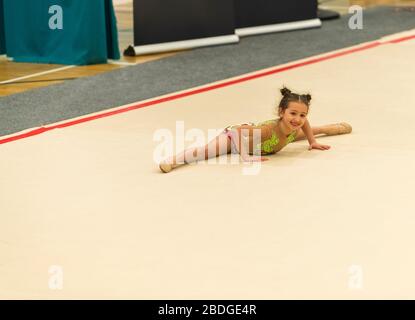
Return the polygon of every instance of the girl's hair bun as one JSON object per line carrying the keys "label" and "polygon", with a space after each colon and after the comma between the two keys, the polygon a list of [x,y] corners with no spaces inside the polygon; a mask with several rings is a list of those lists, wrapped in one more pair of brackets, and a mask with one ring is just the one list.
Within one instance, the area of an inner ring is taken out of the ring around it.
{"label": "girl's hair bun", "polygon": [[309,104],[312,98],[310,94],[307,94],[303,95],[303,96],[307,102],[307,104]]}
{"label": "girl's hair bun", "polygon": [[291,90],[287,89],[289,88],[283,87],[280,91],[283,96],[284,97],[291,94]]}

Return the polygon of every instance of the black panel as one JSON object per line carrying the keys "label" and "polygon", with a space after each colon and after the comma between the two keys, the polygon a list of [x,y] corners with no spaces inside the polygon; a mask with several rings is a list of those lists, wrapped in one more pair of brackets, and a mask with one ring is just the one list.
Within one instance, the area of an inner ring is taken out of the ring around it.
{"label": "black panel", "polygon": [[234,0],[134,0],[134,42],[136,46],[150,44],[202,38],[234,34],[235,29],[234,16]]}
{"label": "black panel", "polygon": [[282,23],[313,19],[317,18],[317,0],[234,0],[235,4],[236,28],[242,28],[247,27],[268,25]]}

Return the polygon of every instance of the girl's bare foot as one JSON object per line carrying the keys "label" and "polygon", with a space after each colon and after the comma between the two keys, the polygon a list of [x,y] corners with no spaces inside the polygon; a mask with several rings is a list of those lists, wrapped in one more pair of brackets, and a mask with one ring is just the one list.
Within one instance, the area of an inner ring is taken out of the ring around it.
{"label": "girl's bare foot", "polygon": [[343,122],[341,123],[339,123],[327,126],[327,127],[324,131],[324,133],[328,135],[332,135],[347,134],[352,132],[352,128],[350,124]]}
{"label": "girl's bare foot", "polygon": [[172,164],[167,163],[163,162],[161,162],[159,166],[160,170],[165,173],[166,173],[170,172],[173,168]]}
{"label": "girl's bare foot", "polygon": [[159,167],[162,172],[167,173],[168,173],[175,168],[180,166],[184,164],[177,164],[176,162],[176,158],[172,157],[170,157],[160,162]]}

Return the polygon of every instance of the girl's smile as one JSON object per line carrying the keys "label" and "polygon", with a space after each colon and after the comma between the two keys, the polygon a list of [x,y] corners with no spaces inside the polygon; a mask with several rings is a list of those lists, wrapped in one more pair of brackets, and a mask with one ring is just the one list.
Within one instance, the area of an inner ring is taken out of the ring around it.
{"label": "girl's smile", "polygon": [[296,130],[304,125],[308,112],[308,107],[304,103],[291,101],[289,105],[284,111],[280,113],[280,116],[283,122],[288,129],[292,130]]}

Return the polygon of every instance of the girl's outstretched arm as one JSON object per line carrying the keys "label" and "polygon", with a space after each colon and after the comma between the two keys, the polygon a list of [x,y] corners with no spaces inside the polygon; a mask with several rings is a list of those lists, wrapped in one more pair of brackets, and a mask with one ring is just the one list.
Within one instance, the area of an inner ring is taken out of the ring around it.
{"label": "girl's outstretched arm", "polygon": [[331,147],[330,146],[321,144],[319,144],[316,140],[314,136],[313,131],[309,122],[307,118],[304,124],[301,129],[302,129],[305,135],[306,136],[310,146],[309,145],[309,150],[316,149],[323,150],[327,150]]}

